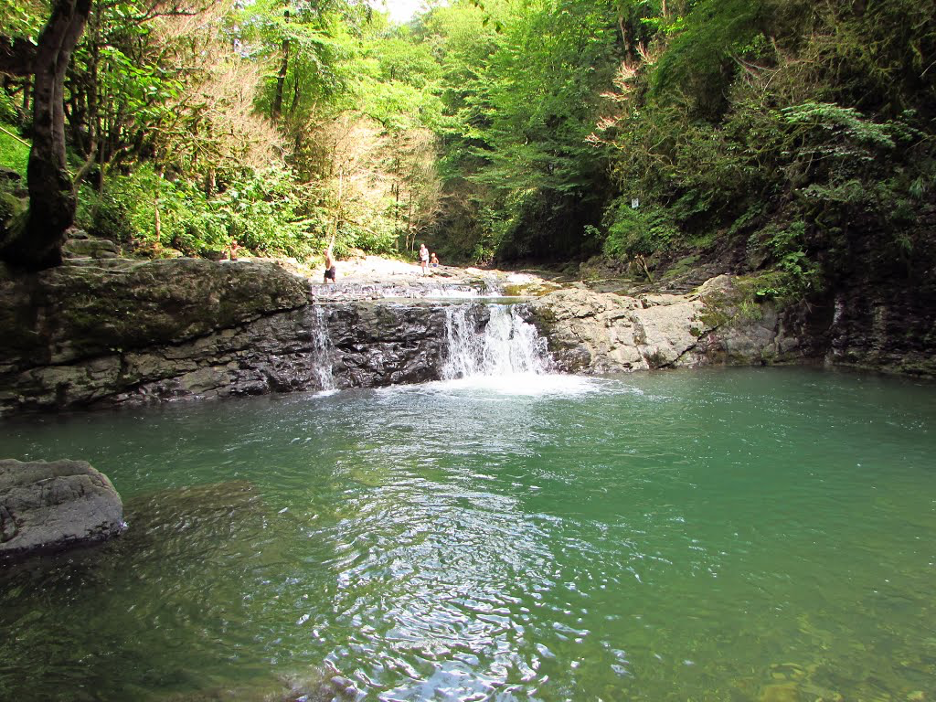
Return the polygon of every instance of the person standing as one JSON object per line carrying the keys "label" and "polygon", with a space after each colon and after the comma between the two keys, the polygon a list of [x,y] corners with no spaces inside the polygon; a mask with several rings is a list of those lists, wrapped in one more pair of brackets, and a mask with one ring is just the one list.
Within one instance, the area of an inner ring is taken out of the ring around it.
{"label": "person standing", "polygon": [[429,259],[429,251],[423,242],[420,246],[419,254],[421,265],[422,274],[424,275],[428,273]]}
{"label": "person standing", "polygon": [[324,283],[336,283],[336,267],[333,256],[333,251],[334,237],[333,235],[325,254],[325,262]]}

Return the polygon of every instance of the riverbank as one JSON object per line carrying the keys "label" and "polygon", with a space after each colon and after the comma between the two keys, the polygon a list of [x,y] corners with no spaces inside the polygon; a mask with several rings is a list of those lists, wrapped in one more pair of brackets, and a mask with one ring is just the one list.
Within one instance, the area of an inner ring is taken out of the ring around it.
{"label": "riverbank", "polygon": [[[875,324],[861,326],[858,303],[836,302],[834,309],[801,305],[783,308],[757,297],[749,279],[720,275],[702,283],[669,279],[667,292],[655,292],[644,282],[591,276],[585,280],[557,274],[439,266],[425,276],[417,265],[368,256],[338,262],[338,283],[327,285],[319,274],[290,261],[255,259],[216,262],[199,259],[132,260],[107,255],[83,255],[73,252],[62,266],[25,277],[0,274],[0,324],[7,331],[0,341],[0,414],[149,404],[187,398],[209,398],[346,387],[370,387],[438,379],[447,351],[451,305],[508,297],[519,306],[521,317],[547,339],[556,371],[589,374],[704,365],[749,365],[814,362],[884,370],[911,370],[923,376],[933,369],[932,339],[902,334],[896,324],[900,309],[875,307]],[[482,336],[490,315],[481,304],[469,313],[475,333]]]}

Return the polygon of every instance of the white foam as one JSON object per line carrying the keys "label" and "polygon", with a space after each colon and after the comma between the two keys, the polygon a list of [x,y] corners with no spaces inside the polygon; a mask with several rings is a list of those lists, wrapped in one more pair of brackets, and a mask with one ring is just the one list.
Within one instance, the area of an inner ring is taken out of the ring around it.
{"label": "white foam", "polygon": [[491,395],[514,396],[573,396],[601,392],[603,384],[598,379],[582,376],[554,374],[516,373],[496,376],[474,376],[430,382],[419,387],[423,390],[444,394],[478,393]]}

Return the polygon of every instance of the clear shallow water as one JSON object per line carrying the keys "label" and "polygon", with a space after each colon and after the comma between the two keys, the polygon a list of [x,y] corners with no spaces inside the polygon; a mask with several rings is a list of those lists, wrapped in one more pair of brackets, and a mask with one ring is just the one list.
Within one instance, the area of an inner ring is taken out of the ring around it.
{"label": "clear shallow water", "polygon": [[284,699],[289,686],[305,694],[324,682],[330,695],[350,686],[349,699],[400,700],[932,700],[936,686],[936,386],[903,380],[790,369],[640,373],[621,378],[521,377],[175,406],[161,409],[12,421],[0,424],[0,455],[24,459],[85,458],[110,476],[124,498],[130,531],[108,547],[0,572],[0,700]]}

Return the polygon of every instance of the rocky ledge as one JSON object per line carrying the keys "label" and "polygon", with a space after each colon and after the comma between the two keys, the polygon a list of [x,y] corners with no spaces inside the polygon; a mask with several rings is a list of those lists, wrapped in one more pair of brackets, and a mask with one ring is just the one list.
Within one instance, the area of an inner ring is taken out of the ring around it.
{"label": "rocky ledge", "polygon": [[109,479],[85,462],[65,460],[50,462],[22,462],[14,460],[0,460],[0,562],[24,557],[39,552],[50,552],[106,540],[124,530],[122,502]]}
{"label": "rocky ledge", "polygon": [[798,361],[804,358],[799,341],[786,326],[775,308],[768,303],[747,310],[743,306],[744,296],[728,275],[711,279],[691,294],[642,294],[635,296],[597,292],[579,284],[540,297],[531,304],[533,320],[549,340],[550,349],[559,367],[568,372],[603,373],[718,364],[729,365],[755,365]]}
{"label": "rocky ledge", "polygon": [[721,275],[687,295],[626,295],[597,292],[580,283],[557,284],[534,275],[442,267],[425,276],[412,264],[367,259],[357,264],[339,263],[339,283],[328,286],[300,271],[266,260],[212,262],[185,258],[143,262],[112,258],[80,258],[39,274],[16,278],[0,273],[0,408],[0,416],[24,411],[155,403],[178,398],[204,398],[427,381],[439,378],[446,353],[446,319],[454,299],[471,307],[471,322],[482,334],[490,313],[469,299],[493,295],[526,296],[526,317],[546,336],[558,368],[568,372],[608,372],[709,364],[773,363],[800,360],[806,355],[797,336],[769,304],[747,304],[733,280]]}

